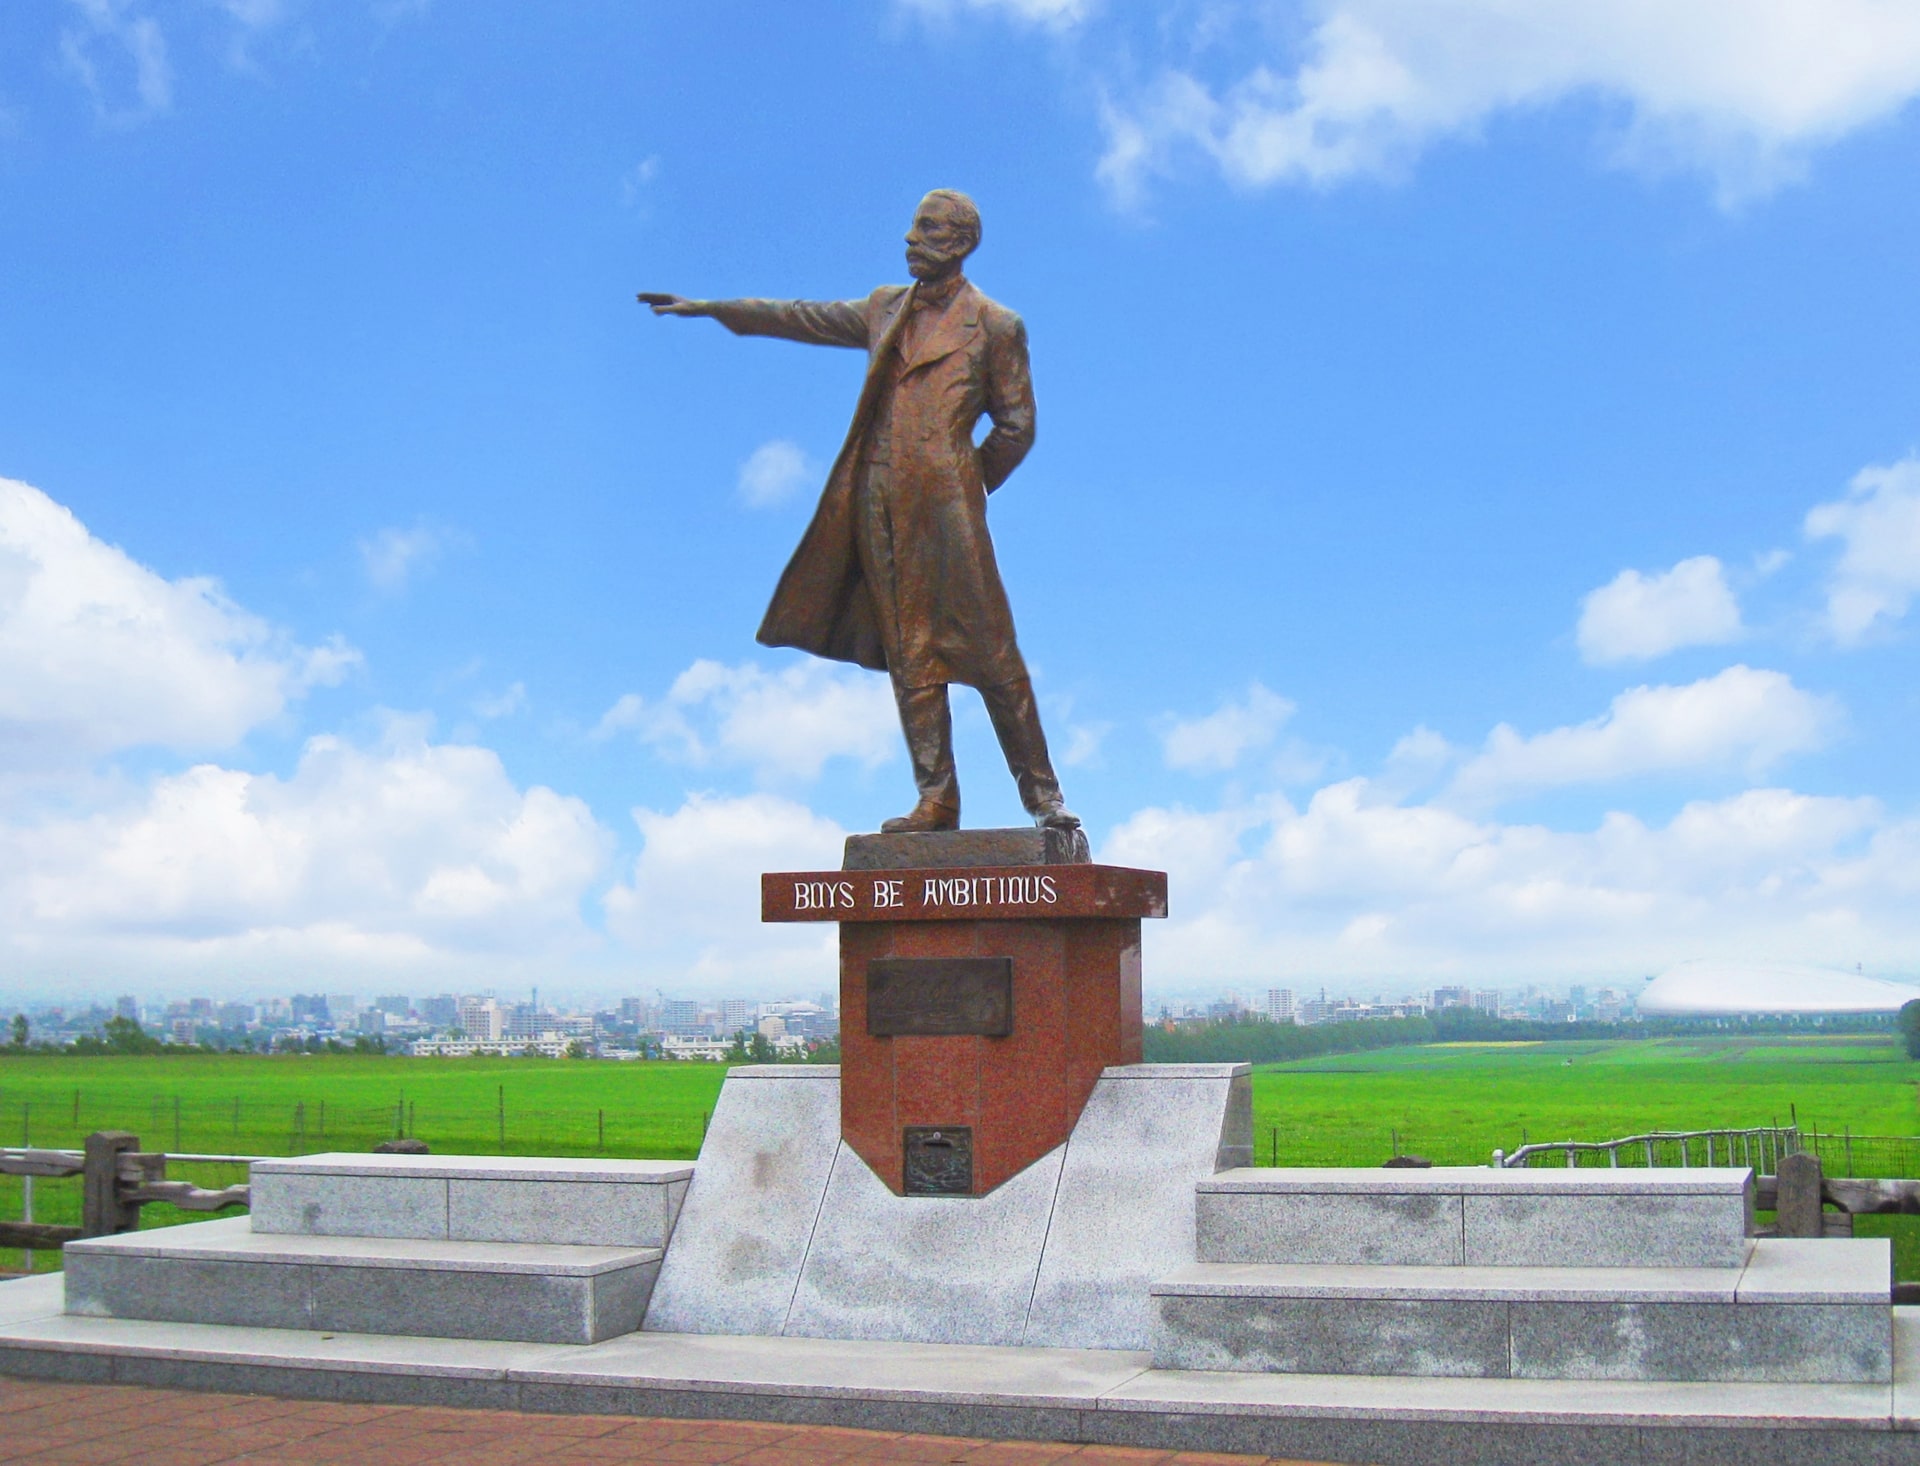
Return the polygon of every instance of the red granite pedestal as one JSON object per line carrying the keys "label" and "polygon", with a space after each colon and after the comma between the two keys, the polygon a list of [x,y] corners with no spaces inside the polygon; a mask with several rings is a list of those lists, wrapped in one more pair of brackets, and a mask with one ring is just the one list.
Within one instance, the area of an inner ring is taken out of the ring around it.
{"label": "red granite pedestal", "polygon": [[896,1194],[986,1194],[1066,1141],[1104,1067],[1141,1062],[1142,1046],[1140,921],[1166,915],[1166,876],[1160,872],[1079,863],[874,869],[770,874],[763,877],[763,920],[840,922],[842,1137]]}

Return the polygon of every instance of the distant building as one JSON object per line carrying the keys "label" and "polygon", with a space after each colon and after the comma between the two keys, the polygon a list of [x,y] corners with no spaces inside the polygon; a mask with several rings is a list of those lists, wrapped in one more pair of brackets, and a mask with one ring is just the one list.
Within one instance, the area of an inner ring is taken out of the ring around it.
{"label": "distant building", "polygon": [[421,1019],[433,1028],[451,1028],[459,1023],[459,1002],[451,993],[422,999],[419,1005]]}
{"label": "distant building", "polygon": [[726,999],[720,1003],[720,1024],[723,1035],[729,1037],[740,1031],[751,1031],[757,1022],[759,1006],[753,1001],[737,999]]}
{"label": "distant building", "polygon": [[296,1025],[305,1024],[323,1025],[329,1022],[330,1017],[328,1000],[324,995],[296,994],[291,999],[291,1022]]}
{"label": "distant building", "polygon": [[359,1010],[359,1003],[356,995],[348,994],[334,994],[326,998],[328,1017],[336,1027],[343,1027],[351,1023],[354,1015]]}
{"label": "distant building", "polygon": [[1296,1020],[1294,995],[1291,989],[1277,988],[1267,990],[1267,1015],[1274,1023],[1293,1024]]}
{"label": "distant building", "polygon": [[565,1058],[574,1040],[560,1039],[521,1041],[432,1040],[424,1039],[409,1044],[408,1053],[421,1057],[468,1057],[479,1055],[518,1057],[530,1051],[546,1057]]}
{"label": "distant building", "polygon": [[255,1020],[256,1011],[253,1005],[235,1002],[221,1004],[216,1013],[216,1022],[221,1029],[236,1030],[244,1029]]}
{"label": "distant building", "polygon": [[363,1010],[357,1015],[356,1026],[359,1033],[364,1036],[379,1036],[384,1034],[387,1022],[387,1012],[376,1005]]}
{"label": "distant building", "polygon": [[594,1021],[590,1015],[564,1016],[548,1013],[532,1013],[517,1009],[508,1019],[501,1037],[506,1040],[555,1039],[569,1040],[578,1039],[591,1040],[594,1035]]}
{"label": "distant building", "polygon": [[491,997],[477,998],[467,997],[459,1000],[456,1025],[469,1042],[492,1042],[503,1039],[506,1015],[497,1001]]}
{"label": "distant building", "polygon": [[373,1007],[389,1017],[404,1019],[408,1017],[412,1010],[412,1003],[410,998],[404,994],[375,997]]}
{"label": "distant building", "polygon": [[129,1020],[137,1021],[139,1013],[139,1005],[136,998],[130,995],[122,995],[116,999],[114,1006],[114,1016]]}
{"label": "distant building", "polygon": [[731,1044],[720,1039],[684,1037],[674,1034],[667,1034],[662,1041],[663,1058],[673,1059],[721,1062],[726,1060],[731,1050]]}
{"label": "distant building", "polygon": [[1505,1010],[1499,990],[1479,990],[1473,993],[1472,1004],[1474,1009],[1491,1017],[1500,1017]]}
{"label": "distant building", "polygon": [[696,1001],[681,999],[666,999],[662,1006],[659,1029],[665,1034],[691,1038],[705,1034],[705,1030],[700,1020],[700,1007]]}
{"label": "distant building", "polygon": [[1437,987],[1432,994],[1432,1005],[1436,1011],[1454,1007],[1472,1007],[1474,1003],[1474,996],[1470,989],[1464,986]]}

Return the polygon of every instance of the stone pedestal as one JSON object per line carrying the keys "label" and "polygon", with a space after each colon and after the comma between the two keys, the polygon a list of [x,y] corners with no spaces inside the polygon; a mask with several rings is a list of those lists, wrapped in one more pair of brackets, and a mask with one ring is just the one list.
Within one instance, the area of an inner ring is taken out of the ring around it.
{"label": "stone pedestal", "polygon": [[1115,1066],[1101,1075],[1068,1141],[988,1196],[897,1196],[839,1136],[841,1072],[820,1064],[734,1067],[723,1087],[644,1323],[647,1331],[1134,1350],[1153,1347],[1153,1281],[1196,1258],[1196,1185],[1250,1160],[1251,1115],[1248,1065]]}
{"label": "stone pedestal", "polygon": [[1065,1144],[1104,1069],[1141,1060],[1140,920],[1166,915],[1166,879],[1163,873],[1090,864],[1078,832],[989,830],[920,835],[852,837],[842,871],[769,874],[763,877],[763,920],[841,923],[841,1137],[893,1194],[984,1196]]}

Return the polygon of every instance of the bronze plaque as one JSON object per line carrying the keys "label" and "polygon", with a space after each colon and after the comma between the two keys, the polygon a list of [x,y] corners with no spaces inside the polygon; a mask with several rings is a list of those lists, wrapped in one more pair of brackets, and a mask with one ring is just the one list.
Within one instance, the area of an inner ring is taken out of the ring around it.
{"label": "bronze plaque", "polygon": [[969,1195],[973,1190],[972,1132],[969,1126],[923,1127],[903,1127],[904,1170],[902,1187],[904,1195]]}
{"label": "bronze plaque", "polygon": [[1012,1029],[1012,958],[895,958],[871,960],[867,970],[867,1030],[870,1036],[939,1036],[966,1035],[1006,1037]]}

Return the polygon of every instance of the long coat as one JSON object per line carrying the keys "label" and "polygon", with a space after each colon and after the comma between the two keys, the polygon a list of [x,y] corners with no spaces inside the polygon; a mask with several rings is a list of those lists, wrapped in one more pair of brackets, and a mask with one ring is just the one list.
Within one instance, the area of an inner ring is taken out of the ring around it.
{"label": "long coat", "polygon": [[[854,418],[807,530],[779,582],[756,639],[891,673],[905,687],[952,683],[992,687],[1026,675],[986,521],[986,495],[1001,484],[1030,450],[1036,429],[1025,328],[1019,317],[964,282],[934,320],[906,329],[918,287],[883,286],[863,300],[836,302],[741,300],[715,303],[712,314],[734,332],[868,350],[869,367]],[[992,431],[976,449],[972,434],[982,414],[992,418]],[[902,340],[913,342],[911,361],[898,349]]]}

